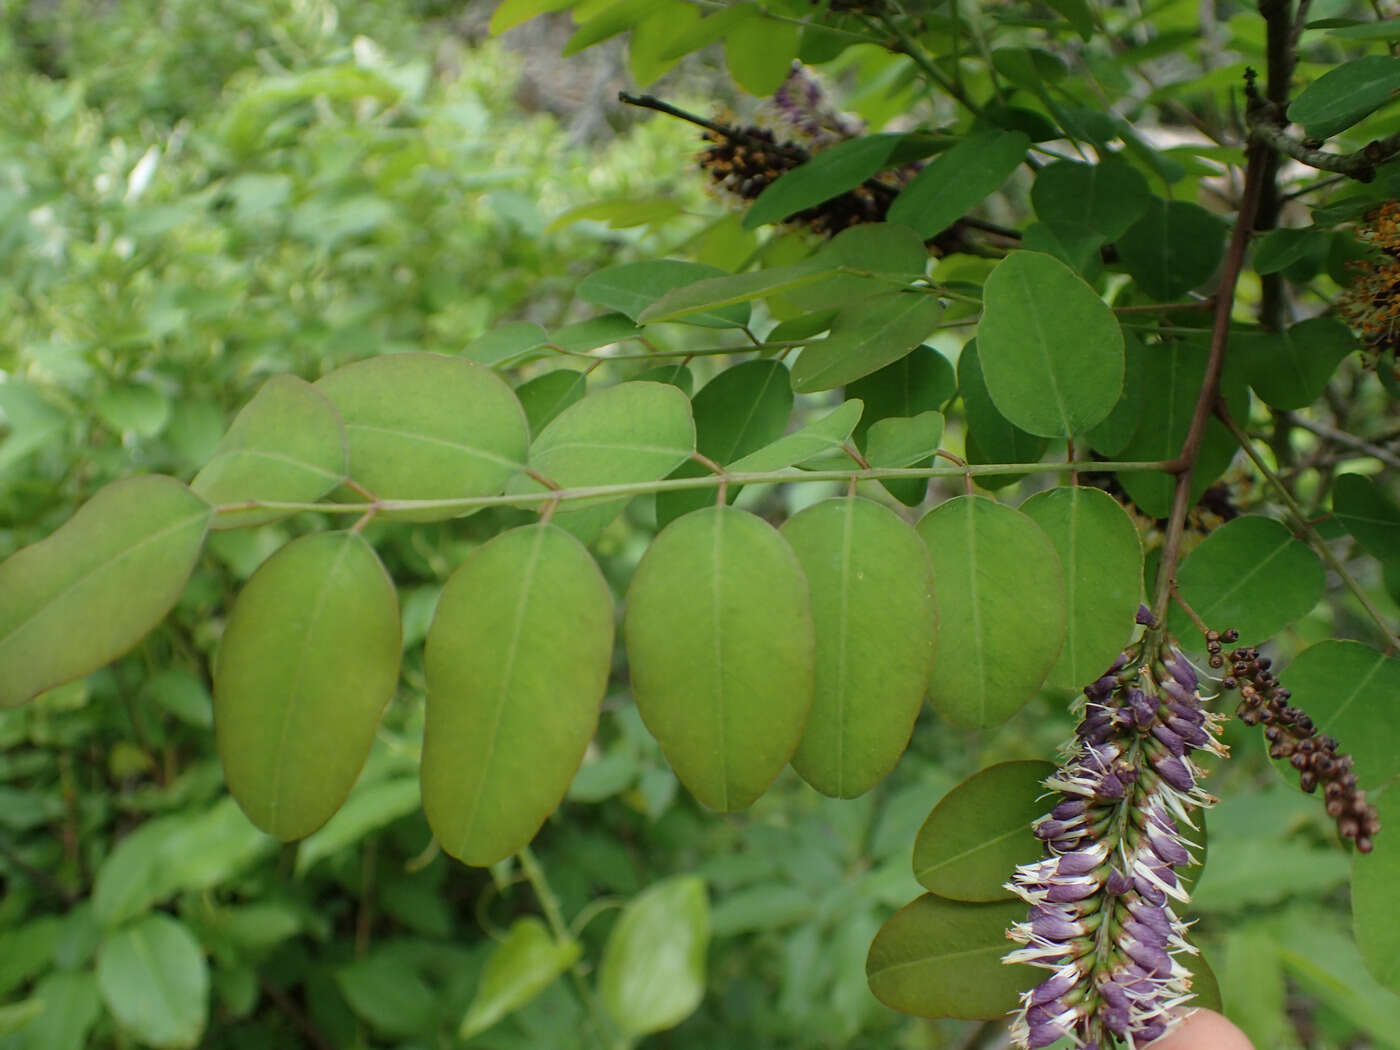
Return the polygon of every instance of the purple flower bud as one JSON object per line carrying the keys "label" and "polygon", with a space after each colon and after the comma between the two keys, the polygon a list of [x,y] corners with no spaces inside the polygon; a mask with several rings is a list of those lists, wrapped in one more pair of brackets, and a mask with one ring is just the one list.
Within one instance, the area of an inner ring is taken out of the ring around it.
{"label": "purple flower bud", "polygon": [[1033,989],[1030,998],[1031,1005],[1039,1005],[1058,998],[1072,989],[1079,981],[1079,975],[1076,969],[1061,969]]}
{"label": "purple flower bud", "polygon": [[1197,725],[1203,724],[1205,720],[1204,712],[1197,706],[1176,701],[1169,701],[1167,706],[1170,712],[1175,716]]}
{"label": "purple flower bud", "polygon": [[1084,813],[1088,804],[1084,799],[1066,799],[1055,806],[1049,815],[1056,820],[1065,821]]}
{"label": "purple flower bud", "polygon": [[1052,1021],[1066,1010],[1066,1006],[1057,999],[1044,1004],[1031,1006],[1026,1013],[1026,1022],[1033,1027],[1040,1026]]}
{"label": "purple flower bud", "polygon": [[1164,665],[1170,674],[1187,689],[1194,691],[1199,683],[1193,666],[1179,650],[1171,649],[1164,655],[1163,661]]}
{"label": "purple flower bud", "polygon": [[1112,1007],[1127,1007],[1129,999],[1122,986],[1112,981],[1108,981],[1098,986],[1098,991],[1101,997]]}
{"label": "purple flower bud", "polygon": [[1150,609],[1146,604],[1140,604],[1135,619],[1137,624],[1144,626],[1151,627],[1156,626],[1157,622]]}
{"label": "purple flower bud", "polygon": [[1164,891],[1159,888],[1148,879],[1140,875],[1135,875],[1132,879],[1133,887],[1143,899],[1153,905],[1160,907],[1166,905],[1167,897]]}
{"label": "purple flower bud", "polygon": [[1169,935],[1173,929],[1172,921],[1162,907],[1152,905],[1143,900],[1138,900],[1130,903],[1129,908],[1131,914],[1136,921],[1152,928],[1165,935]]}
{"label": "purple flower bud", "polygon": [[1167,1023],[1159,1019],[1153,1019],[1134,1031],[1134,1039],[1137,1044],[1144,1045],[1161,1037],[1167,1030]]}
{"label": "purple flower bud", "polygon": [[1101,779],[1096,787],[1095,794],[1097,798],[1109,800],[1123,798],[1125,787],[1122,781],[1116,774],[1108,773]]}
{"label": "purple flower bud", "polygon": [[1191,857],[1187,850],[1176,840],[1160,835],[1155,835],[1149,832],[1148,838],[1153,852],[1165,863],[1175,866],[1189,864]]}
{"label": "purple flower bud", "polygon": [[1177,734],[1165,725],[1157,724],[1152,727],[1151,733],[1173,756],[1182,756],[1186,749],[1185,741]]}
{"label": "purple flower bud", "polygon": [[1057,1041],[1068,1033],[1056,1024],[1052,1023],[1048,1023],[1031,1027],[1026,1041],[1027,1050],[1037,1050],[1050,1045]]}
{"label": "purple flower bud", "polygon": [[1106,1027],[1119,1036],[1125,1036],[1132,1024],[1132,1015],[1129,1007],[1125,1005],[1121,1007],[1108,1006],[1100,1011],[1098,1015]]}
{"label": "purple flower bud", "polygon": [[1166,783],[1177,790],[1183,792],[1190,792],[1195,786],[1194,778],[1180,757],[1174,756],[1163,756],[1152,763],[1154,768]]}
{"label": "purple flower bud", "polygon": [[1080,901],[1094,895],[1099,890],[1099,884],[1096,880],[1086,879],[1077,879],[1069,882],[1059,882],[1050,886],[1046,893],[1046,900],[1051,903],[1068,903]]}
{"label": "purple flower bud", "polygon": [[1042,819],[1033,824],[1033,833],[1038,839],[1047,840],[1062,837],[1069,828],[1065,822],[1053,819]]}
{"label": "purple flower bud", "polygon": [[1133,712],[1136,723],[1141,728],[1146,728],[1154,722],[1157,714],[1158,704],[1155,698],[1150,698],[1142,689],[1134,687],[1128,691],[1127,698]]}
{"label": "purple flower bud", "polygon": [[1188,743],[1195,747],[1200,748],[1208,746],[1210,742],[1210,738],[1203,727],[1203,723],[1194,723],[1178,717],[1173,717],[1168,720],[1168,726]]}
{"label": "purple flower bud", "polygon": [[1097,868],[1101,862],[1101,856],[1085,851],[1074,851],[1061,854],[1056,870],[1058,875],[1067,876],[1074,876],[1085,875]]}
{"label": "purple flower bud", "polygon": [[1172,677],[1167,677],[1161,683],[1162,690],[1175,701],[1185,704],[1193,702],[1195,698],[1194,690],[1188,690]]}
{"label": "purple flower bud", "polygon": [[1170,974],[1172,966],[1170,957],[1164,949],[1153,944],[1146,944],[1130,936],[1125,936],[1119,940],[1118,945],[1127,955],[1151,973],[1164,977]]}
{"label": "purple flower bud", "polygon": [[1120,896],[1126,893],[1133,885],[1133,880],[1123,873],[1117,870],[1112,870],[1104,884],[1105,892],[1111,896]]}
{"label": "purple flower bud", "polygon": [[1169,941],[1169,935],[1130,918],[1122,926],[1122,931],[1144,944],[1165,949]]}
{"label": "purple flower bud", "polygon": [[1092,700],[1101,701],[1111,696],[1117,685],[1117,678],[1112,674],[1106,674],[1084,688],[1084,694]]}

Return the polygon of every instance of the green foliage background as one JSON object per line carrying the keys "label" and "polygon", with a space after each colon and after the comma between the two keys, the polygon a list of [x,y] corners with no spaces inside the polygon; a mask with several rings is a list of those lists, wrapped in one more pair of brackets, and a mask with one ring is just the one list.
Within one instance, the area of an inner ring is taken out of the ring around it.
{"label": "green foliage background", "polygon": [[[918,893],[910,851],[930,807],[961,779],[994,762],[1048,757],[1073,728],[1060,692],[1045,690],[1012,723],[965,732],[925,715],[896,771],[860,799],[821,799],[789,771],[744,814],[714,815],[685,795],[621,680],[610,684],[598,733],[566,798],[527,856],[478,871],[440,854],[421,812],[418,773],[424,714],[423,641],[445,578],[469,550],[525,513],[500,509],[457,522],[367,529],[400,589],[404,675],[349,802],[323,829],[287,847],[254,829],[226,794],[214,749],[208,673],[234,594],[273,550],[324,522],[303,518],[213,536],[172,616],[127,657],[22,709],[0,712],[0,1049],[134,1046],[488,1047],[707,1046],[952,1048],[976,1045],[998,1024],[904,1018],[872,998],[863,961],[880,923]],[[140,471],[188,477],[207,460],[234,414],[275,373],[314,379],[351,360],[411,349],[457,354],[503,322],[538,322],[553,334],[609,302],[583,280],[609,264],[682,256],[734,270],[759,248],[767,267],[800,262],[814,243],[791,230],[765,242],[704,193],[692,170],[693,128],[657,118],[579,146],[551,116],[520,111],[513,90],[520,59],[497,42],[459,35],[463,13],[446,5],[259,0],[236,4],[126,2],[98,11],[63,1],[5,7],[0,67],[0,559],[49,534],[106,482]],[[1347,861],[1321,808],[1269,769],[1255,738],[1229,729],[1238,756],[1208,786],[1226,800],[1209,815],[1210,863],[1195,893],[1196,937],[1220,979],[1226,1009],[1261,1047],[1400,1046],[1400,1001],[1364,968],[1349,926]],[[1225,122],[1239,63],[1143,87],[1136,65],[1199,43],[1194,2],[1155,8],[1132,58],[1085,50],[1080,60],[1128,110]],[[914,72],[888,52],[864,44],[831,58],[844,103],[877,131],[920,101]],[[1181,205],[1210,202],[1222,146],[1153,150],[1127,130],[1124,149]],[[761,32],[719,70],[707,52],[675,80],[679,94],[774,86]],[[1091,271],[1099,233],[1044,221],[1075,206],[1039,179],[1030,196],[1039,248]],[[606,579],[621,596],[657,524],[638,503],[592,545]],[[1280,250],[1299,286],[1334,294],[1351,236],[1328,229]],[[989,63],[1031,117],[1067,103],[1051,89],[1065,74],[1047,49],[1025,70],[1005,47]],[[1365,631],[1359,608],[1346,596],[1308,606],[1278,640],[1280,654]],[[1394,428],[1393,403],[1352,355],[1330,394],[1372,438]],[[1172,299],[1209,277],[1215,258],[1136,265],[1131,237],[1118,245],[1140,285]],[[676,1001],[640,1011],[629,983],[680,942]],[[1064,41],[1091,7],[1058,2],[996,27],[1012,43],[1052,26]],[[1210,45],[1260,61],[1262,23],[1244,7],[1225,12]],[[1298,470],[1298,491],[1320,510],[1337,466],[1372,473],[1379,462],[1360,453]],[[783,516],[818,498],[811,485],[753,491],[742,505]],[[1345,547],[1373,599],[1396,621],[1377,553]],[[952,220],[998,188],[1011,168],[992,159],[967,203],[942,198]],[[988,202],[992,219],[1024,225],[1028,194],[1018,185]],[[957,255],[940,265],[944,281],[983,282],[991,262]],[[1304,72],[1315,77],[1357,44],[1345,36],[1314,48]],[[535,915],[572,923],[579,949],[541,936]],[[1306,462],[1309,437],[1284,432],[1278,459]],[[486,962],[501,941],[527,961],[493,975]],[[1222,229],[1204,210],[1176,210],[1208,240]],[[677,348],[706,349],[714,333],[695,328],[672,336]],[[959,366],[968,427],[976,416],[967,351]],[[609,378],[635,377],[651,364],[620,359],[602,366]],[[1004,420],[1005,459],[1034,458]],[[701,354],[691,366],[700,386],[726,359]],[[995,92],[985,65],[964,86],[980,96]],[[931,104],[934,123],[956,112],[945,98]]]}

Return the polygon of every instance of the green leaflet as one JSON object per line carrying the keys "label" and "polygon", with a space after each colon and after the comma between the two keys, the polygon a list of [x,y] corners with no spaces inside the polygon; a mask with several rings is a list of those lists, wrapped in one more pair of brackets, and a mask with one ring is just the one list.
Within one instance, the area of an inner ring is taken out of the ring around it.
{"label": "green leaflet", "polygon": [[1022,430],[1045,437],[1074,437],[1102,421],[1124,393],[1124,337],[1112,312],[1093,289],[1057,258],[1037,252],[1015,251],[1000,262],[988,277],[983,291],[983,315],[978,327],[978,354],[987,391],[1002,416]]}
{"label": "green leaflet", "polygon": [[[424,500],[466,498],[498,494],[524,463],[529,431],[525,415],[512,390],[489,369],[465,360],[427,353],[405,353],[372,358],[342,367],[321,378],[314,386],[335,405],[344,421],[349,447],[349,471],[351,478],[382,499]],[[399,520],[438,520],[463,513],[453,509],[394,513]]]}
{"label": "green leaflet", "polygon": [[610,590],[590,555],[577,541],[554,525],[538,524],[514,529],[475,549],[450,578],[442,594],[425,649],[428,704],[421,769],[423,808],[443,849],[467,864],[490,865],[523,848],[561,801],[593,735],[610,665],[613,636],[613,608]]}
{"label": "green leaflet", "polygon": [[724,812],[744,808],[762,794],[796,750],[812,700],[814,652],[812,616],[808,590],[798,559],[782,536],[762,519],[730,507],[712,507],[686,514],[659,533],[635,570],[629,592],[624,627],[633,690],[639,710],[683,784],[705,805]]}
{"label": "green leaflet", "polygon": [[1065,597],[1059,557],[1047,535],[1026,514],[984,497],[962,496],[947,501],[921,519],[917,529],[930,551],[941,616],[939,650],[930,676],[929,699],[937,711],[953,725],[966,728],[995,726],[1014,714],[1044,681],[1058,658],[1065,630]]}
{"label": "green leaflet", "polygon": [[554,980],[568,969],[579,956],[582,947],[574,940],[556,941],[542,921],[532,916],[526,916],[514,922],[505,938],[494,950],[484,969],[476,992],[459,1028],[458,1037],[465,1040],[490,1027],[504,1016],[529,1002]]}
{"label": "green leaflet", "polygon": [[[235,418],[210,459],[191,482],[191,489],[214,505],[252,499],[291,502],[311,502],[321,498],[346,479],[347,451],[345,428],[334,406],[318,389],[295,376],[283,375],[271,377]],[[219,529],[249,527],[285,517],[285,512],[249,510],[219,514],[212,527]]]}
{"label": "green leaflet", "polygon": [[14,707],[55,686],[80,678],[121,655],[161,621],[176,601],[199,555],[213,512],[205,501],[173,478],[145,474],[104,486],[51,536],[11,555],[0,567],[0,707]]}
{"label": "green leaflet", "polygon": [[392,582],[368,543],[355,532],[331,532],[306,535],[274,554],[252,575],[235,603],[223,637],[214,676],[215,724],[218,748],[229,789],[254,824],[283,841],[304,837],[325,823],[345,799],[360,772],[384,707],[392,696],[398,676],[401,643],[397,596]]}
{"label": "green leaflet", "polygon": [[151,1047],[182,1048],[197,1046],[207,1021],[209,976],[202,949],[188,927],[169,915],[157,912],[108,935],[98,950],[97,981],[104,1002],[123,1027]]}
{"label": "green leaflet", "polygon": [[1021,509],[1039,524],[1056,548],[1063,568],[1067,611],[1065,645],[1049,679],[1050,684],[1076,691],[1101,676],[1135,632],[1134,619],[1142,593],[1142,548],[1136,525],[1119,503],[1104,491],[1082,485],[1048,489],[1023,502]]}
{"label": "green leaflet", "polygon": [[870,501],[851,497],[820,502],[789,519],[780,530],[800,559],[810,590],[816,645],[814,695],[804,734],[791,763],[816,790],[835,797],[852,798],[864,793],[890,771],[904,750],[920,710],[937,641],[938,616],[928,555],[917,535],[892,510]]}
{"label": "green leaflet", "polygon": [[942,798],[922,825],[913,847],[913,871],[920,884],[944,898],[976,902],[1006,900],[1014,895],[1003,887],[1017,865],[1034,861],[1044,849],[1031,830],[1031,823],[1050,809],[1042,782],[1055,771],[1051,762],[1017,761],[991,765],[963,781]]}
{"label": "green leaflet", "polygon": [[1007,966],[1001,962],[1008,949],[1005,930],[1026,917],[1026,905],[1018,900],[990,903],[951,901],[927,893],[898,911],[882,926],[871,945],[866,965],[868,981],[873,994],[890,1008],[921,1016],[990,1019],[1001,1017],[1015,1006],[1019,993],[1042,980],[1045,972],[1025,965]]}

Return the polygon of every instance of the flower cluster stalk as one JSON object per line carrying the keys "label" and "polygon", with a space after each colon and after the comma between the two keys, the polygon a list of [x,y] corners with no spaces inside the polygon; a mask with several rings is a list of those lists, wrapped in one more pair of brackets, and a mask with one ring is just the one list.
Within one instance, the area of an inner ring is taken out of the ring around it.
{"label": "flower cluster stalk", "polygon": [[1035,1050],[1068,1036],[1076,1046],[1091,1050],[1142,1046],[1162,1035],[1191,994],[1191,973],[1176,956],[1193,951],[1174,906],[1190,902],[1176,869],[1196,862],[1186,831],[1195,828],[1191,811],[1215,801],[1197,785],[1202,775],[1192,756],[1197,750],[1223,756],[1226,747],[1218,741],[1220,717],[1203,709],[1195,669],[1144,609],[1139,618],[1152,627],[1143,640],[1125,650],[1106,674],[1084,689],[1080,721],[1060,769],[1044,783],[1060,795],[1052,810],[1034,824],[1035,835],[1045,842],[1045,857],[1018,868],[1007,887],[1030,905],[1029,917],[1007,932],[1020,946],[1007,954],[1006,963],[1025,963],[1049,969],[1052,975],[1024,994],[1011,1024],[1016,1045]]}

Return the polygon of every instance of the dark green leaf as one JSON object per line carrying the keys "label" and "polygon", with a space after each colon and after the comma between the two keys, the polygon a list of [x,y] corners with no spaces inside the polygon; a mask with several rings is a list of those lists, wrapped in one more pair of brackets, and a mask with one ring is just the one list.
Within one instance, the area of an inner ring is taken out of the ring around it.
{"label": "dark green leaf", "polygon": [[659,881],[627,905],[610,934],[603,953],[598,976],[599,994],[608,1013],[625,1036],[632,1038],[675,1026],[692,1013],[702,1000],[705,988],[706,956],[710,933],[705,885],[698,877],[684,876]]}
{"label": "dark green leaf", "polygon": [[1357,474],[1348,473],[1336,476],[1333,491],[1333,514],[1351,536],[1370,554],[1386,564],[1400,564],[1400,510],[1370,478]]}
{"label": "dark green leaf", "polygon": [[[1286,527],[1275,520],[1258,516],[1238,517],[1217,529],[1187,556],[1179,569],[1176,583],[1184,598],[1207,625],[1222,631],[1233,626],[1244,644],[1261,643],[1310,610],[1322,597],[1325,581],[1322,563],[1309,547],[1294,538]],[[1184,612],[1175,606],[1168,621],[1173,632],[1183,638],[1194,629]]]}
{"label": "dark green leaf", "polygon": [[137,385],[128,385],[111,390],[99,396],[94,405],[98,415],[114,429],[120,432],[129,432],[144,438],[153,438],[163,430],[171,415],[171,403],[163,394],[149,386]]}
{"label": "dark green leaf", "polygon": [[971,903],[947,900],[927,893],[900,910],[883,925],[871,945],[865,968],[872,993],[890,1008],[921,1016],[996,1020],[1015,1007],[1019,993],[1039,982],[1043,972],[1025,965],[1005,966],[1001,960],[1010,948],[1004,932],[1014,923],[1025,920],[1026,906],[1021,902]]}
{"label": "dark green leaf", "polygon": [[1290,121],[1303,125],[1309,138],[1326,139],[1352,126],[1394,98],[1400,90],[1400,58],[1389,55],[1368,55],[1336,66],[1305,88],[1288,107],[1287,116]]}
{"label": "dark green leaf", "polygon": [[421,809],[420,785],[418,776],[399,776],[367,783],[367,774],[357,782],[344,803],[324,825],[301,841],[297,848],[294,872],[300,876],[322,859],[334,855],[360,841],[372,832]]}
{"label": "dark green leaf", "polygon": [[1383,829],[1376,839],[1372,854],[1356,854],[1353,861],[1351,895],[1356,941],[1367,968],[1378,982],[1400,995],[1400,911],[1395,908],[1395,887],[1400,884],[1400,835],[1395,834],[1400,827],[1400,793],[1392,789],[1376,802]]}
{"label": "dark green leaf", "polygon": [[1327,239],[1323,231],[1312,229],[1280,228],[1269,231],[1254,244],[1253,259],[1255,270],[1261,274],[1270,274],[1284,270],[1299,260],[1316,251],[1325,250]]}
{"label": "dark green leaf", "polygon": [[560,413],[581,399],[586,391],[587,382],[585,373],[571,369],[563,368],[537,376],[516,388],[515,392],[525,412],[532,437],[537,436],[544,427]]}
{"label": "dark green leaf", "polygon": [[[712,379],[695,396],[692,404],[698,452],[722,465],[728,466],[778,440],[786,429],[794,400],[787,368],[779,362],[767,360],[745,362],[727,369]],[[663,526],[688,512],[714,503],[714,492],[702,490],[658,493],[656,503],[658,524]],[[674,473],[674,477],[697,477],[707,472],[699,463],[688,463]]]}
{"label": "dark green leaf", "polygon": [[401,642],[397,597],[393,584],[369,544],[356,532],[308,534],[286,546],[258,568],[237,599],[223,636],[214,677],[215,719],[218,748],[229,790],[255,824],[284,841],[304,837],[325,823],[345,799],[361,770],[382,711],[392,696],[398,677]]}
{"label": "dark green leaf", "polygon": [[734,473],[774,471],[832,453],[839,453],[848,440],[861,414],[862,406],[858,400],[848,400],[826,415],[750,454],[727,465]]}
{"label": "dark green leaf", "polygon": [[424,812],[444,851],[468,864],[490,865],[523,848],[562,799],[592,737],[609,672],[613,638],[613,604],[608,586],[590,555],[577,541],[552,524],[514,528],[474,550],[446,583],[424,651],[428,704],[421,772]]}
{"label": "dark green leaf", "polygon": [[1034,861],[1043,850],[1031,829],[1031,823],[1049,810],[1042,782],[1055,771],[1051,762],[1020,761],[995,764],[968,778],[943,797],[922,825],[914,844],[913,871],[920,884],[944,898],[973,902],[1000,901],[1014,896],[1005,887],[1017,865]]}
{"label": "dark green leaf", "polygon": [[442,1009],[439,993],[428,985],[419,972],[396,953],[391,943],[366,957],[340,967],[334,974],[337,988],[355,1014],[376,1030],[389,1036],[404,1039],[414,1036],[423,1036],[437,1027]]}
{"label": "dark green leaf", "polygon": [[1050,684],[1076,691],[1103,674],[1134,634],[1134,618],[1142,593],[1142,548],[1134,522],[1115,499],[1101,490],[1081,485],[1048,489],[1027,500],[1020,508],[1045,531],[1058,552],[1064,573],[1067,616],[1064,647],[1049,679]]}
{"label": "dark green leaf", "polygon": [[816,643],[814,694],[806,728],[791,763],[801,776],[817,790],[834,797],[853,798],[870,789],[891,770],[905,748],[919,712],[937,642],[938,616],[928,555],[917,534],[892,510],[870,501],[853,497],[824,501],[796,514],[781,529],[801,562],[810,592]]}
{"label": "dark green leaf", "polygon": [[890,154],[903,137],[897,134],[872,134],[847,140],[817,153],[807,162],[787,172],[766,187],[746,213],[743,222],[745,228],[751,229],[770,222],[778,222],[848,191],[861,184],[882,170]]}
{"label": "dark green leaf", "polygon": [[942,312],[942,305],[935,296],[922,291],[886,293],[844,308],[833,322],[826,339],[808,344],[803,350],[792,372],[793,389],[801,394],[831,389],[867,375],[903,357],[922,342],[934,328]]}
{"label": "dark green leaf", "polygon": [[1146,397],[1145,380],[1147,351],[1136,334],[1124,329],[1124,342],[1125,366],[1123,395],[1106,418],[1086,433],[1086,437],[1095,451],[1106,457],[1118,456],[1137,431],[1142,419],[1144,401]]}
{"label": "dark green leaf", "polygon": [[996,726],[1016,712],[1044,681],[1059,657],[1065,630],[1065,595],[1059,558],[1047,535],[1026,514],[983,497],[963,496],[948,500],[923,518],[917,529],[931,552],[941,620],[939,648],[930,679],[929,698],[936,710],[953,725],[970,728]]}
{"label": "dark green leaf", "polygon": [[[270,378],[235,418],[208,463],[191,482],[192,490],[214,505],[253,499],[292,502],[315,502],[345,480],[347,467],[346,430],[333,404],[312,385],[294,376],[281,375]],[[285,516],[285,512],[247,510],[218,515],[214,528],[240,528],[262,524]]]}
{"label": "dark green leaf", "polygon": [[[1389,783],[1400,771],[1400,753],[1393,744],[1400,735],[1400,706],[1395,702],[1400,693],[1400,662],[1356,641],[1332,639],[1317,643],[1301,652],[1279,676],[1292,694],[1292,702],[1307,711],[1320,732],[1337,738],[1340,750],[1351,754],[1355,760],[1354,772],[1362,789],[1372,790]],[[1377,841],[1393,831],[1387,827]]]}
{"label": "dark green leaf", "polygon": [[1032,203],[1040,220],[1053,229],[1082,229],[1098,233],[1107,241],[1115,241],[1145,212],[1151,197],[1146,179],[1139,171],[1123,161],[1111,156],[1098,164],[1093,165],[1057,160],[1038,171],[1031,193]]}
{"label": "dark green leaf", "polygon": [[1307,407],[1319,398],[1340,362],[1358,347],[1358,342],[1347,328],[1334,318],[1323,316],[1308,319],[1276,333],[1259,333],[1240,339],[1238,350],[1245,376],[1257,394],[1272,407],[1284,410],[1294,410]]}
{"label": "dark green leaf", "polygon": [[[963,401],[967,427],[966,442],[969,463],[1033,463],[1039,460],[1047,444],[1045,439],[1029,434],[1007,421],[994,404],[985,386],[976,341],[971,341],[962,349],[957,368],[959,390]],[[990,488],[1012,483],[1018,479],[1014,474],[1002,478],[982,477],[978,479],[982,486]]]}
{"label": "dark green leaf", "polygon": [[731,277],[716,267],[674,260],[652,260],[617,265],[596,271],[578,285],[577,294],[581,298],[623,313],[635,321],[649,323],[661,320],[682,320],[686,323],[715,328],[741,327],[749,321],[748,306],[732,300],[726,304],[687,311],[683,316],[656,316],[658,310],[648,309],[661,301],[669,292],[711,279]]}
{"label": "dark green leaf", "polygon": [[145,474],[113,483],[100,490],[51,536],[10,556],[0,567],[0,708],[16,706],[51,688],[93,672],[129,649],[164,618],[183,588],[200,551],[213,513],[212,508],[176,479]]}
{"label": "dark green leaf", "polygon": [[1122,396],[1124,371],[1123,335],[1112,312],[1085,282],[1053,256],[1018,250],[999,262],[987,279],[983,292],[984,310],[978,329],[978,355],[987,390],[1000,413],[1018,428],[1046,437],[1073,437],[1103,420]]}
{"label": "dark green leaf", "polygon": [[209,977],[204,957],[198,942],[185,925],[164,913],[154,913],[108,935],[98,951],[97,977],[102,999],[121,1025],[146,1045],[163,1048],[181,1048],[197,1046],[207,1021]]}
{"label": "dark green leaf", "polygon": [[1081,38],[1086,41],[1093,35],[1095,27],[1094,15],[1087,0],[1047,0],[1048,5],[1069,21]]}
{"label": "dark green leaf", "polygon": [[728,30],[725,40],[725,53],[728,70],[736,83],[751,95],[762,98],[772,95],[788,77],[793,60],[797,54],[799,39],[799,26],[791,21],[782,21],[764,17],[746,20]]}
{"label": "dark green leaf", "polygon": [[639,710],[681,780],[702,803],[722,811],[742,809],[762,794],[796,750],[812,700],[814,655],[812,612],[801,565],[788,543],[762,519],[729,507],[710,507],[677,519],[657,536],[636,569],[630,587],[624,624],[633,690]]}
{"label": "dark green leaf", "polygon": [[[888,418],[909,418],[940,410],[957,394],[957,378],[947,358],[929,346],[921,345],[900,359],[847,385],[846,397],[862,399],[866,407],[855,432],[856,445],[868,453],[868,431],[875,422]],[[901,502],[913,506],[922,501],[928,483],[918,479],[902,479],[884,482],[884,487]],[[919,459],[904,466],[929,466],[931,461]]]}
{"label": "dark green leaf", "polygon": [[1103,269],[1102,252],[1104,236],[1088,228],[1069,225],[1051,226],[1038,222],[1029,225],[1025,230],[1019,245],[1024,250],[1053,256],[1089,282],[1096,282]]}
{"label": "dark green leaf", "polygon": [[1225,226],[1219,218],[1194,203],[1151,197],[1144,213],[1116,242],[1121,262],[1147,295],[1159,301],[1170,301],[1203,284],[1215,273],[1223,255]]}
{"label": "dark green leaf", "polygon": [[785,292],[829,277],[829,271],[810,262],[732,275],[706,268],[720,276],[704,276],[675,284],[672,289],[657,298],[639,314],[639,320],[647,324],[709,316],[719,310],[742,310],[747,322],[747,303],[751,300]]}
{"label": "dark green leaf", "polygon": [[492,1026],[503,1017],[525,1005],[572,965],[582,950],[577,941],[556,941],[542,921],[531,915],[513,922],[505,938],[493,951],[485,966],[476,992],[459,1028],[458,1038],[466,1040]]}
{"label": "dark green leaf", "polygon": [[[529,426],[515,394],[492,370],[465,360],[427,353],[402,353],[372,358],[338,368],[318,381],[315,387],[335,405],[344,421],[349,444],[349,472],[352,478],[382,499],[428,500],[478,497],[500,493],[524,463]],[[400,520],[436,520],[462,513],[451,509],[398,513]]]}
{"label": "dark green leaf", "polygon": [[978,133],[942,153],[907,185],[888,210],[888,221],[913,227],[922,237],[931,238],[948,227],[998,189],[1023,161],[1031,142],[1022,132],[996,130]]}

